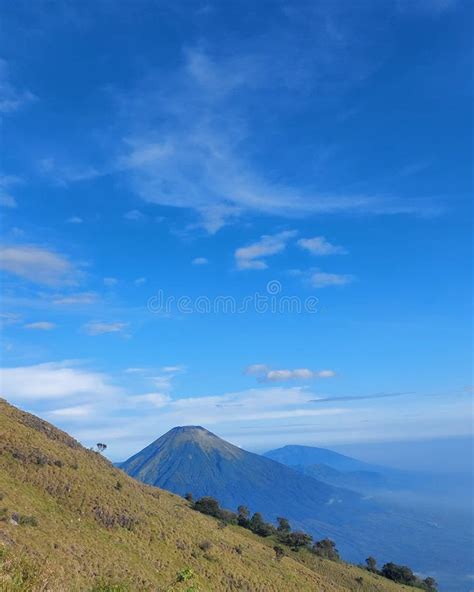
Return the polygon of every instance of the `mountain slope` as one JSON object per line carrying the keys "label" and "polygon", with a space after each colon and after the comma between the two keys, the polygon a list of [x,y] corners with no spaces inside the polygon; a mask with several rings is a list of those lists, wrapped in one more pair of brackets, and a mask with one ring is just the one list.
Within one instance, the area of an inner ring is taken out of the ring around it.
{"label": "mountain slope", "polygon": [[0,399],[0,591],[5,592],[63,592],[113,590],[104,586],[98,588],[98,581],[121,583],[114,591],[179,591],[316,592],[394,592],[407,589],[355,567],[319,559],[306,552],[292,553],[277,562],[270,543],[238,527],[221,528],[216,520],[193,511],[185,501],[169,493],[141,484],[124,474],[96,452],[86,450],[66,434],[34,416],[20,411]]}
{"label": "mountain slope", "polygon": [[[363,496],[352,491],[331,486],[268,458],[245,451],[226,442],[201,427],[192,426],[175,428],[123,463],[122,469],[142,481],[159,486],[180,494],[190,492],[196,497],[207,495],[217,498],[223,507],[234,510],[241,504],[248,506],[252,511],[262,511],[266,520],[274,521],[278,515],[289,519],[294,528],[300,528],[318,538],[328,537],[335,540],[345,559],[360,563],[369,555],[375,555],[380,562],[392,561],[408,565],[423,573],[429,573],[444,581],[446,590],[467,590],[469,583],[465,575],[469,573],[471,543],[468,532],[443,529],[427,515],[421,517],[409,509],[400,509],[392,505],[379,503],[370,496]],[[361,469],[361,465],[344,460],[344,466]],[[458,578],[455,584],[450,584],[454,577]]]}

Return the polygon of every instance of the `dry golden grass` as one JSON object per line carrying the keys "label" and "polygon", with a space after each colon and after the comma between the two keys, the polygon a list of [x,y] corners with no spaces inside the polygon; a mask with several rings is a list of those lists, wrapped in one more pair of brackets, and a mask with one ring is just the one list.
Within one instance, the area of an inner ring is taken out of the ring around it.
{"label": "dry golden grass", "polygon": [[[71,592],[79,591],[228,592],[238,591],[251,592],[393,592],[413,589],[400,586],[353,566],[319,559],[307,552],[289,553],[280,561],[276,561],[271,542],[238,527],[221,527],[217,521],[192,510],[187,502],[172,494],[137,482],[115,468],[99,454],[85,449],[67,435],[35,417],[20,411],[0,399],[0,592],[32,591]],[[12,513],[37,519],[37,526],[11,523]]]}

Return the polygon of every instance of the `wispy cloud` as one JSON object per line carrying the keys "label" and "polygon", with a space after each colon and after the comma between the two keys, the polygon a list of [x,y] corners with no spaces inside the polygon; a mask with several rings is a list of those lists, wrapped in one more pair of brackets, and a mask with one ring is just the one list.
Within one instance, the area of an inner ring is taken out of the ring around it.
{"label": "wispy cloud", "polygon": [[21,322],[22,318],[19,314],[15,313],[7,312],[1,312],[0,315],[0,324],[4,326],[17,324]]}
{"label": "wispy cloud", "polygon": [[63,306],[75,306],[88,305],[95,304],[98,300],[98,295],[93,292],[79,292],[75,293],[60,295],[56,295],[53,299],[53,304]]}
{"label": "wispy cloud", "polygon": [[[135,192],[145,201],[167,206],[192,209],[200,215],[202,224],[209,232],[215,232],[225,224],[247,212],[257,212],[286,217],[297,217],[320,213],[361,212],[377,214],[418,213],[422,208],[406,199],[388,198],[378,195],[327,192],[308,184],[294,185],[275,180],[269,172],[255,165],[248,156],[248,143],[251,127],[249,123],[252,101],[269,90],[294,94],[316,82],[303,76],[304,68],[300,68],[293,78],[288,56],[274,48],[257,55],[244,51],[237,55],[221,54],[211,55],[200,48],[187,48],[183,53],[182,67],[169,76],[164,86],[161,74],[150,72],[146,80],[133,91],[119,97],[124,140],[121,154],[111,168],[127,177]],[[308,53],[308,61],[317,60],[319,68],[326,70],[327,66],[322,56]],[[328,46],[341,45],[333,36],[328,40]],[[307,73],[314,71],[316,64],[308,63]],[[324,36],[328,31],[319,31]]]}
{"label": "wispy cloud", "polygon": [[247,246],[239,248],[235,251],[235,257],[237,268],[241,270],[251,269],[256,270],[266,269],[268,266],[264,258],[277,254],[283,251],[286,247],[288,240],[292,238],[296,235],[296,231],[285,231],[274,235],[263,235],[260,240]]}
{"label": "wispy cloud", "polygon": [[11,187],[22,183],[23,181],[20,177],[11,175],[0,174],[0,206],[12,209],[17,207],[17,202],[16,198],[12,195],[11,191]]}
{"label": "wispy cloud", "polygon": [[83,219],[77,216],[72,216],[66,220],[67,223],[72,224],[79,224],[83,223]]}
{"label": "wispy cloud", "polygon": [[343,396],[327,397],[321,397],[314,399],[309,400],[308,402],[315,403],[337,403],[341,401],[359,401],[373,399],[380,399],[398,397],[402,396],[417,395],[413,392],[393,392],[391,393],[379,393],[367,395],[362,395],[358,396],[354,395]]}
{"label": "wispy cloud", "polygon": [[92,166],[87,165],[83,166],[79,165],[66,165],[58,163],[55,158],[49,157],[41,160],[39,164],[39,169],[40,173],[50,179],[52,183],[63,187],[73,183],[91,180],[101,175],[105,172]]}
{"label": "wispy cloud", "polygon": [[48,331],[54,329],[56,326],[56,324],[51,322],[45,321],[39,321],[37,322],[29,323],[23,326],[27,329],[33,330]]}
{"label": "wispy cloud", "polygon": [[4,59],[0,59],[0,113],[8,114],[16,111],[28,104],[34,102],[37,98],[30,90],[21,90],[13,84],[8,63]]}
{"label": "wispy cloud", "polygon": [[136,209],[127,212],[123,215],[124,219],[132,221],[140,221],[145,219],[146,217],[142,212]]}
{"label": "wispy cloud", "polygon": [[[285,26],[264,30],[222,50],[221,45],[213,47],[211,39],[204,44],[183,47],[177,64],[171,69],[149,69],[140,81],[125,90],[116,89],[112,94],[116,106],[114,132],[102,130],[114,148],[111,157],[108,152],[101,165],[66,166],[58,164],[54,158],[46,158],[42,164],[43,172],[58,182],[65,183],[87,180],[99,175],[120,175],[142,200],[160,205],[191,210],[197,214],[200,224],[211,233],[246,214],[259,213],[290,218],[326,213],[415,214],[429,210],[430,206],[404,196],[389,196],[367,191],[358,193],[323,183],[323,177],[288,181],[293,172],[269,163],[274,151],[268,149],[268,126],[262,131],[256,123],[259,115],[277,120],[283,105],[287,116],[289,106],[299,118],[315,105],[314,97],[342,99],[350,87],[362,84],[380,65],[380,56],[374,58],[367,50],[366,19],[350,18],[345,10],[309,6],[302,11],[286,5],[280,9],[285,13]],[[128,219],[139,220],[139,209],[124,214]],[[347,112],[354,109],[350,106],[344,106]],[[440,4],[450,0],[435,0]],[[376,35],[371,45],[378,43]]]}
{"label": "wispy cloud", "polygon": [[52,417],[52,419],[64,418],[68,419],[75,418],[86,418],[91,416],[94,410],[93,406],[89,404],[82,405],[78,405],[67,407],[55,409],[49,412],[48,415]]}
{"label": "wispy cloud", "polygon": [[271,370],[266,374],[266,379],[270,381],[283,381],[296,379],[299,380],[308,380],[316,378],[328,378],[333,377],[337,374],[331,370],[326,370],[316,371],[305,368],[299,368],[291,370],[285,369],[275,370]]}
{"label": "wispy cloud", "polygon": [[74,285],[77,281],[78,271],[65,255],[41,247],[25,245],[0,246],[0,269],[36,284],[43,284],[51,286],[66,285]]}
{"label": "wispy cloud", "polygon": [[275,382],[297,380],[306,381],[321,378],[330,378],[336,376],[336,372],[332,370],[319,370],[317,371],[306,368],[286,369],[274,369],[262,364],[249,365],[245,370],[245,374],[256,376],[259,381],[264,381]]}
{"label": "wispy cloud", "polygon": [[192,260],[192,264],[195,265],[199,266],[206,265],[209,263],[208,259],[204,257],[198,257]]}
{"label": "wispy cloud", "polygon": [[333,244],[326,240],[324,236],[319,236],[312,238],[302,238],[297,241],[298,246],[314,255],[326,255],[345,254],[347,253],[346,249],[340,246]]}
{"label": "wispy cloud", "polygon": [[91,336],[95,336],[107,334],[112,333],[123,333],[128,326],[128,323],[118,322],[106,322],[93,321],[86,323],[83,327],[84,332]]}
{"label": "wispy cloud", "polygon": [[342,274],[328,273],[319,271],[312,274],[309,279],[312,286],[316,288],[321,288],[333,286],[342,286],[346,285],[350,283],[354,280],[354,276],[347,274]]}

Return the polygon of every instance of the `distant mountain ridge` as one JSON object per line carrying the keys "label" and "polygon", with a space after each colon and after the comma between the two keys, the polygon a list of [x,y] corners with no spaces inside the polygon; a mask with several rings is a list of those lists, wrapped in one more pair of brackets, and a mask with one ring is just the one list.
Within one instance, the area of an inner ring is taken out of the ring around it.
{"label": "distant mountain ridge", "polygon": [[326,465],[338,471],[363,471],[376,472],[385,467],[379,467],[336,452],[328,449],[309,446],[295,445],[287,445],[280,448],[268,451],[263,455],[285,465],[299,465],[303,466],[310,465]]}
{"label": "distant mountain ridge", "polygon": [[352,489],[360,493],[366,493],[385,488],[393,487],[401,483],[403,473],[394,469],[370,464],[348,456],[324,448],[296,445],[288,445],[278,449],[267,451],[264,456],[286,465],[293,469],[333,486]]}

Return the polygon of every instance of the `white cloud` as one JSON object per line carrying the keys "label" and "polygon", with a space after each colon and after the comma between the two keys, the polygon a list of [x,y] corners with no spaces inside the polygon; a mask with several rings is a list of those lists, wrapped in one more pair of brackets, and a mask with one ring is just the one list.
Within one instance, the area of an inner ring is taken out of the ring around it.
{"label": "white cloud", "polygon": [[252,375],[258,375],[258,376],[266,374],[269,370],[269,366],[262,364],[252,364],[254,365],[249,365],[244,371],[245,374]]}
{"label": "white cloud", "polygon": [[8,399],[15,401],[40,400],[47,399],[60,399],[80,395],[92,395],[96,397],[103,395],[111,395],[119,390],[110,385],[105,375],[75,367],[70,361],[45,363],[31,366],[14,367],[0,369],[0,382],[2,394]]}
{"label": "white cloud", "polygon": [[92,321],[83,325],[83,329],[88,335],[93,336],[101,335],[111,333],[121,333],[128,327],[128,323],[118,322],[104,322]]}
{"label": "white cloud", "polygon": [[77,216],[72,216],[66,220],[67,223],[74,224],[81,224],[83,221],[83,219]]}
{"label": "white cloud", "polygon": [[75,305],[89,305],[93,304],[97,302],[98,298],[97,294],[90,292],[84,292],[80,293],[74,293],[66,295],[60,295],[56,296],[53,300],[53,304],[58,305],[74,306]]}
{"label": "white cloud", "polygon": [[332,244],[328,241],[322,236],[311,238],[302,238],[297,241],[298,246],[308,251],[314,255],[325,255],[342,254],[346,254],[347,252],[343,247]]}
{"label": "white cloud", "polygon": [[112,287],[117,285],[118,283],[118,279],[113,277],[105,277],[103,280],[104,285],[107,287]]}
{"label": "white cloud", "polygon": [[36,99],[35,95],[28,90],[20,90],[14,86],[11,80],[8,64],[5,60],[0,59],[0,113],[8,114],[16,111],[27,104],[35,101]]}
{"label": "white cloud", "polygon": [[288,240],[296,235],[296,231],[285,231],[274,235],[263,235],[260,240],[248,246],[239,248],[235,252],[235,257],[237,268],[241,270],[250,269],[254,269],[258,270],[265,269],[269,267],[263,258],[277,254],[283,251],[286,247]]}
{"label": "white cloud", "polygon": [[332,370],[322,370],[318,372],[318,377],[322,378],[326,378],[333,377],[337,374]]}
{"label": "white cloud", "polygon": [[[230,441],[247,448],[267,448],[284,443],[323,445],[333,442],[379,441],[393,439],[412,439],[415,432],[418,438],[469,433],[469,397],[446,397],[447,392],[440,395],[443,404],[432,405],[424,396],[408,398],[402,407],[390,398],[356,402],[323,396],[305,386],[277,386],[269,383],[263,387],[225,393],[220,395],[174,398],[166,389],[142,389],[143,394],[127,393],[112,386],[112,381],[105,375],[80,368],[70,361],[57,364],[45,364],[37,366],[7,369],[7,381],[3,380],[4,370],[0,376],[3,395],[15,402],[24,402],[32,409],[42,409],[41,415],[51,419],[87,445],[100,441],[107,441],[112,456],[119,461],[137,451],[176,425],[203,425]],[[132,373],[129,379],[140,381],[154,380],[149,375],[149,368],[142,373]],[[315,400],[327,399],[315,408]]]}
{"label": "white cloud", "polygon": [[132,221],[138,221],[143,220],[145,219],[145,215],[141,212],[138,210],[134,209],[127,212],[123,215],[124,219],[126,219]]}
{"label": "white cloud", "polygon": [[69,285],[77,283],[78,272],[67,258],[63,255],[40,247],[23,245],[16,245],[14,246],[5,246],[0,248],[0,268],[10,273],[34,283],[53,286],[58,285]]}
{"label": "white cloud", "polygon": [[148,280],[144,277],[141,277],[136,279],[135,278],[134,283],[137,287],[138,286],[144,285],[147,281]]}
{"label": "white cloud", "polygon": [[49,411],[48,414],[54,418],[79,418],[90,417],[94,410],[93,406],[88,404],[84,405],[79,405],[56,409]]}
{"label": "white cloud", "polygon": [[45,321],[38,321],[40,322],[35,322],[24,325],[25,329],[48,331],[53,329],[57,326],[54,323]]}
{"label": "white cloud", "polygon": [[328,378],[336,376],[336,373],[332,370],[323,370],[317,371],[306,368],[286,369],[272,369],[266,365],[260,364],[249,365],[245,370],[245,374],[256,376],[260,381],[267,381],[274,382],[294,380],[310,380],[318,378]]}
{"label": "white cloud", "polygon": [[192,262],[193,265],[199,265],[197,266],[205,265],[209,263],[208,259],[204,257],[198,257],[192,260]]}
{"label": "white cloud", "polygon": [[331,370],[314,371],[306,368],[300,368],[291,370],[286,369],[280,370],[270,370],[266,375],[266,380],[272,381],[299,380],[309,380],[317,378],[327,378],[335,376],[335,372]]}
{"label": "white cloud", "polygon": [[311,275],[310,280],[311,285],[316,288],[320,288],[332,286],[342,286],[348,284],[352,282],[354,278],[352,275],[343,274],[339,274],[319,272],[316,272]]}
{"label": "white cloud", "polygon": [[161,367],[161,371],[168,374],[172,374],[181,373],[185,371],[185,367],[182,365],[172,365],[168,366]]}

